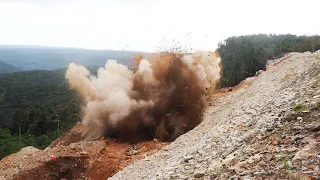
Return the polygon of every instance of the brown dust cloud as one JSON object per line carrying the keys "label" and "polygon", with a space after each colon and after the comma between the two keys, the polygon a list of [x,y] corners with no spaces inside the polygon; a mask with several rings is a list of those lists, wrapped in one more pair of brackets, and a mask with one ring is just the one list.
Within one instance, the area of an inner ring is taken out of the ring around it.
{"label": "brown dust cloud", "polygon": [[105,137],[114,138],[123,141],[132,141],[147,140],[155,138],[164,141],[171,141],[195,127],[202,121],[202,117],[206,104],[206,93],[215,89],[220,80],[221,61],[218,55],[212,52],[197,52],[192,54],[172,53],[158,53],[154,54],[147,60],[143,56],[139,56],[134,59],[136,66],[134,70],[130,70],[127,66],[120,64],[115,60],[108,60],[105,65],[98,70],[96,76],[91,75],[89,71],[82,65],[70,63],[65,76],[71,88],[76,90],[82,98],[83,104],[83,112],[82,123],[86,129],[84,137],[89,140]]}

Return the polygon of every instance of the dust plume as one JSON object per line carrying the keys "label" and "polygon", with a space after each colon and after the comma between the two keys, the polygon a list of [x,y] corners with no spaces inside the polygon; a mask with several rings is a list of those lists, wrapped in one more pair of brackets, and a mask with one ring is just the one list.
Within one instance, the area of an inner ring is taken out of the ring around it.
{"label": "dust plume", "polygon": [[197,126],[202,120],[202,116],[206,103],[205,94],[215,88],[219,82],[221,69],[220,58],[216,53],[208,52],[199,52],[191,54],[167,53],[156,53],[148,60],[142,56],[138,56],[134,59],[136,66],[134,72],[123,65],[114,60],[108,60],[104,67],[99,68],[96,76],[92,76],[88,70],[83,66],[71,63],[68,68],[65,76],[69,83],[71,89],[75,89],[80,94],[83,99],[83,117],[82,122],[86,128],[84,135],[87,139],[94,139],[102,137],[110,137],[125,141],[132,141],[145,140],[155,138],[165,141],[172,141],[182,134]]}

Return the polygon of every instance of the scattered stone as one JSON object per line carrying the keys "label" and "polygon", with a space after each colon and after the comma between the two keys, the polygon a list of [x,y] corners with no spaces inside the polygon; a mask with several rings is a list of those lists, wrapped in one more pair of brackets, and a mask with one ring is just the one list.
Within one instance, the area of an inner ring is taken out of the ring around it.
{"label": "scattered stone", "polygon": [[193,176],[195,178],[200,178],[204,176],[206,172],[206,169],[201,169],[203,168],[199,169],[196,169]]}
{"label": "scattered stone", "polygon": [[297,120],[303,120],[303,118],[301,117],[297,117]]}

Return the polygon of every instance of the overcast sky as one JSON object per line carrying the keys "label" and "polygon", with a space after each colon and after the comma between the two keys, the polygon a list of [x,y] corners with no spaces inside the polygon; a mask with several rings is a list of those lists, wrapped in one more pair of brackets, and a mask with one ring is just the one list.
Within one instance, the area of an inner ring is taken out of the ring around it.
{"label": "overcast sky", "polygon": [[106,49],[152,51],[169,49],[176,46],[186,49],[209,50],[215,50],[218,42],[230,36],[257,33],[289,33],[301,35],[320,34],[319,13],[320,1],[314,0],[297,1],[293,0],[222,0],[218,1],[210,0],[85,0],[0,0],[0,44],[76,47],[94,49]]}

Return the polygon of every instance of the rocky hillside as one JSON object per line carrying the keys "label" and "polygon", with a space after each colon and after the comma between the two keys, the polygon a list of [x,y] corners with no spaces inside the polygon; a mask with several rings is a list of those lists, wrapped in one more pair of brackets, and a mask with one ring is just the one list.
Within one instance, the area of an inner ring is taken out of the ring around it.
{"label": "rocky hillside", "polygon": [[244,81],[236,87],[216,92],[212,97],[210,105],[206,110],[203,122],[196,128],[181,136],[170,144],[157,142],[157,140],[135,144],[127,144],[119,143],[109,139],[102,139],[98,141],[80,141],[79,136],[83,130],[79,124],[67,134],[54,142],[46,150],[40,150],[30,147],[25,148],[20,151],[1,160],[0,165],[0,179],[104,179],[113,176],[109,179],[263,179],[320,179],[320,173],[320,81],[320,52],[312,53],[291,53],[280,59],[270,61],[266,71],[260,71],[257,76]]}
{"label": "rocky hillside", "polygon": [[290,58],[279,59],[270,63],[266,71],[261,73],[258,77],[248,79],[243,85],[248,86],[214,100],[211,107],[206,110],[203,123],[191,131],[183,135],[159,152],[133,164],[115,175],[111,179],[155,179],[191,179],[196,178],[209,179],[252,179],[256,178],[261,179],[271,178],[276,179],[309,179],[320,179],[319,163],[320,159],[320,52],[312,54],[308,53],[289,53]]}

